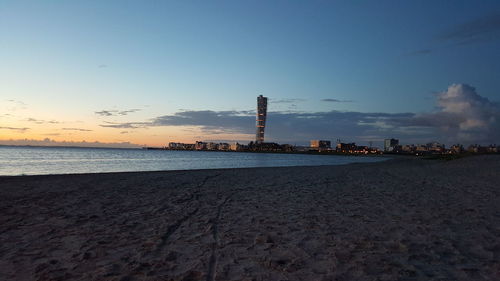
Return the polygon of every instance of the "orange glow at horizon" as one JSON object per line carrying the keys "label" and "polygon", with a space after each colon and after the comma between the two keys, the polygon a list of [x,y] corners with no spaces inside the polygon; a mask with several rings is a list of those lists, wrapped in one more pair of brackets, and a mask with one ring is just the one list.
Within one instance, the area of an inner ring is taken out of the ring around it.
{"label": "orange glow at horizon", "polygon": [[103,128],[99,126],[87,126],[84,128],[75,128],[64,126],[55,126],[52,124],[27,127],[20,123],[3,123],[0,127],[0,141],[19,140],[33,140],[40,141],[45,139],[49,139],[58,142],[85,142],[89,143],[93,142],[108,143],[129,143],[141,146],[166,146],[170,142],[194,143],[196,141],[217,141],[221,140],[228,141],[248,140],[249,141],[253,139],[253,134],[241,134],[223,133],[206,135],[199,127],[184,127],[178,126],[129,129]]}

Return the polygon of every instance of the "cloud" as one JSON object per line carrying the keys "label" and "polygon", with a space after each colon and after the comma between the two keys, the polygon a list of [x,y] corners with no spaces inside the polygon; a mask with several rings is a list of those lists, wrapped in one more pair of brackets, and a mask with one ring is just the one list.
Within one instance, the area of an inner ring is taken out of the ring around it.
{"label": "cloud", "polygon": [[[436,109],[431,112],[417,114],[411,112],[397,113],[341,111],[312,112],[280,111],[268,112],[266,128],[266,140],[284,143],[306,144],[312,139],[324,139],[335,140],[340,138],[344,141],[364,142],[373,141],[380,146],[383,139],[392,137],[401,139],[401,143],[424,143],[435,140],[449,144],[457,142],[470,143],[497,143],[500,139],[500,110],[499,105],[479,95],[473,87],[465,84],[453,84],[445,91],[435,94]],[[227,134],[248,134],[248,140],[252,140],[255,132],[255,111],[236,111],[186,110],[172,114],[159,116],[144,122],[125,122],[121,123],[107,122],[99,126],[120,129],[130,129],[169,126],[175,126],[194,127],[201,131],[205,136]]]}
{"label": "cloud", "polygon": [[294,98],[290,98],[288,99],[279,99],[273,100],[275,99],[270,99],[270,103],[276,104],[291,103],[295,103],[302,102],[306,101],[306,99]]}
{"label": "cloud", "polygon": [[95,114],[102,116],[124,116],[130,114],[128,113],[132,113],[142,110],[140,109],[130,109],[128,110],[106,110],[96,111]]}
{"label": "cloud", "polygon": [[62,128],[62,130],[74,131],[78,131],[87,132],[93,131],[94,130],[79,128]]}
{"label": "cloud", "polygon": [[62,134],[58,133],[46,133],[41,135],[50,136],[59,136]]}
{"label": "cloud", "polygon": [[12,99],[8,99],[10,100],[6,100],[7,102],[22,106],[26,106],[27,104],[21,101]]}
{"label": "cloud", "polygon": [[97,68],[106,68],[109,66],[105,64],[101,64],[97,66],[99,67]]}
{"label": "cloud", "polygon": [[342,100],[330,98],[326,98],[328,99],[321,99],[321,101],[326,102],[341,103],[349,103],[354,101],[350,100]]}
{"label": "cloud", "polygon": [[452,43],[458,45],[468,44],[487,41],[498,40],[500,37],[500,13],[496,13],[494,14],[490,14],[474,20],[464,23],[453,28],[439,35],[437,39]]}
{"label": "cloud", "polygon": [[139,148],[139,145],[128,142],[115,142],[105,143],[96,141],[92,142],[86,141],[85,140],[77,142],[73,141],[59,141],[53,140],[49,138],[46,138],[42,140],[32,139],[0,140],[0,145],[21,145],[44,146],[54,146],[77,147],[97,147],[120,148]]}
{"label": "cloud", "polygon": [[412,127],[434,128],[439,130],[438,133],[444,141],[452,142],[457,141],[466,142],[495,143],[500,140],[500,107],[498,103],[495,103],[479,95],[474,87],[466,84],[454,84],[449,86],[447,90],[436,94],[437,111],[429,113],[418,114],[410,118],[402,118],[390,120],[384,124],[391,126],[395,126],[407,128]]}
{"label": "cloud", "polygon": [[42,120],[33,118],[29,118],[23,121],[30,122],[38,124],[56,124],[60,123],[60,122],[53,120],[48,120],[50,121]]}
{"label": "cloud", "polygon": [[5,100],[5,110],[10,111],[14,111],[23,110],[27,108],[27,104],[22,101],[11,99],[7,99],[9,100]]}
{"label": "cloud", "polygon": [[128,110],[120,111],[119,110],[118,115],[127,115],[129,113],[133,113],[141,110],[139,109],[132,109]]}
{"label": "cloud", "polygon": [[427,55],[431,53],[432,53],[433,50],[431,49],[422,49],[418,50],[411,52],[406,55],[410,56]]}
{"label": "cloud", "polygon": [[147,127],[147,126],[151,124],[148,122],[125,122],[121,123],[117,122],[105,122],[106,124],[102,125],[104,124],[99,125],[102,127],[112,128],[127,129],[134,129]]}
{"label": "cloud", "polygon": [[[373,129],[376,125],[363,126],[359,123],[369,123],[376,119],[411,117],[414,113],[370,113],[334,111],[322,112],[302,112],[281,111],[277,112],[269,112],[266,133],[269,141],[308,143],[310,139],[325,138],[329,139],[346,138],[352,141],[365,134],[373,134]],[[247,111],[193,111],[181,111],[171,115],[162,115],[147,122],[135,123],[114,123],[110,125],[100,125],[105,127],[120,128],[154,127],[167,126],[188,126],[196,127],[206,135],[229,134],[248,134],[251,139],[255,131],[255,112]],[[379,140],[383,139],[386,135],[379,135]]]}
{"label": "cloud", "polygon": [[21,127],[23,128],[17,127],[0,127],[1,130],[10,130],[15,131],[24,132],[30,129],[31,128]]}
{"label": "cloud", "polygon": [[489,14],[479,18],[455,26],[441,33],[434,37],[433,48],[426,48],[407,53],[408,56],[418,56],[430,54],[440,47],[445,48],[449,47],[449,45],[456,46],[492,41],[500,39],[500,13]]}
{"label": "cloud", "polygon": [[199,126],[207,130],[216,130],[228,132],[245,132],[248,125],[253,124],[255,117],[255,113],[247,111],[214,111],[206,110],[204,111],[185,111],[176,113],[172,115],[168,115],[160,116],[152,120],[150,126]]}
{"label": "cloud", "polygon": [[113,116],[115,112],[116,111],[101,110],[103,111],[96,111],[95,114],[102,116]]}

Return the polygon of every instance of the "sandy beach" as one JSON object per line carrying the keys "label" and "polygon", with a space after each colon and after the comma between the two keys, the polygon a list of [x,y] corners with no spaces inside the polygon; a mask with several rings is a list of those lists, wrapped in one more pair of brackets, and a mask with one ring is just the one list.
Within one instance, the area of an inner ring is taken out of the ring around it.
{"label": "sandy beach", "polygon": [[0,177],[0,280],[500,280],[500,156],[478,156],[449,161],[396,158],[387,162],[338,166],[269,168],[128,173],[8,177]]}

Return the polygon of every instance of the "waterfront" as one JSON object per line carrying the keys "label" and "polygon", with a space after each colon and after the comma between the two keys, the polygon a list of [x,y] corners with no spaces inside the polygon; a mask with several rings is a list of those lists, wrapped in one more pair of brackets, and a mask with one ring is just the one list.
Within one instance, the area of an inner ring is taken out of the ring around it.
{"label": "waterfront", "polygon": [[32,175],[55,174],[88,173],[119,172],[146,171],[207,169],[264,167],[301,166],[340,165],[357,162],[361,163],[383,161],[386,157],[339,156],[329,155],[288,154],[264,153],[220,152],[196,151],[176,151],[154,150],[128,149],[86,148],[58,147],[28,147],[0,146],[0,175]]}

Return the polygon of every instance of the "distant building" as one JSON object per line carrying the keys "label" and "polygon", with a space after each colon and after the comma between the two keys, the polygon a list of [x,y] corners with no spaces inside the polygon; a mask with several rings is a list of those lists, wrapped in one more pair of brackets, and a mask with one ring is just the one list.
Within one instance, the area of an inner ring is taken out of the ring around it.
{"label": "distant building", "polygon": [[280,144],[276,143],[266,142],[256,143],[251,143],[253,142],[249,143],[248,148],[249,151],[277,151],[283,151],[283,147]]}
{"label": "distant building", "polygon": [[394,139],[390,138],[392,139],[385,139],[384,142],[384,151],[387,152],[393,152],[395,149],[399,144],[399,140],[398,139]]}
{"label": "distant building", "polygon": [[195,149],[198,150],[206,150],[207,148],[207,144],[206,142],[196,141],[195,145]]}
{"label": "distant building", "polygon": [[218,145],[217,143],[209,142],[206,145],[206,149],[209,150],[218,150]]}
{"label": "distant building", "polygon": [[195,148],[195,144],[190,144],[174,142],[170,142],[168,145],[168,149],[171,150],[194,150]]}
{"label": "distant building", "polygon": [[451,152],[449,153],[455,154],[459,154],[464,152],[464,150],[463,146],[459,144],[456,144],[451,146],[449,151]]}
{"label": "distant building", "polygon": [[230,144],[228,143],[219,143],[218,146],[218,150],[222,150],[225,151],[230,150]]}
{"label": "distant building", "polygon": [[264,97],[261,95],[257,97],[257,105],[256,126],[256,143],[263,143],[264,141],[264,137],[265,127],[267,112],[267,97]]}
{"label": "distant building", "polygon": [[336,149],[337,152],[342,153],[354,153],[357,147],[355,143],[338,143]]}
{"label": "distant building", "polygon": [[235,151],[237,151],[241,149],[241,145],[239,143],[235,142],[236,143],[231,143],[230,146],[230,150]]}
{"label": "distant building", "polygon": [[444,153],[445,151],[445,145],[438,142],[431,142],[426,145],[429,152],[432,153]]}
{"label": "distant building", "polygon": [[483,146],[476,144],[472,145],[470,145],[467,150],[472,153],[487,153],[488,151],[488,147]]}
{"label": "distant building", "polygon": [[424,152],[428,151],[428,150],[427,146],[423,145],[418,145],[417,144],[416,149],[415,151],[420,152]]}
{"label": "distant building", "polygon": [[183,147],[183,143],[177,143],[171,142],[168,144],[168,148],[171,149],[182,149]]}
{"label": "distant building", "polygon": [[499,151],[497,146],[495,145],[497,144],[492,144],[494,145],[490,145],[488,148],[488,152],[491,153],[498,153]]}
{"label": "distant building", "polygon": [[187,150],[195,150],[195,144],[184,144],[184,149]]}
{"label": "distant building", "polygon": [[293,149],[294,147],[294,151],[301,152],[306,152],[310,151],[310,147],[306,146],[294,146]]}
{"label": "distant building", "polygon": [[311,149],[315,150],[319,150],[319,151],[323,150],[327,150],[331,148],[331,142],[326,140],[312,140],[311,139],[310,144]]}
{"label": "distant building", "polygon": [[408,153],[413,153],[417,150],[416,149],[415,145],[411,144],[412,145],[405,145],[401,147],[401,152],[403,153],[410,154]]}

